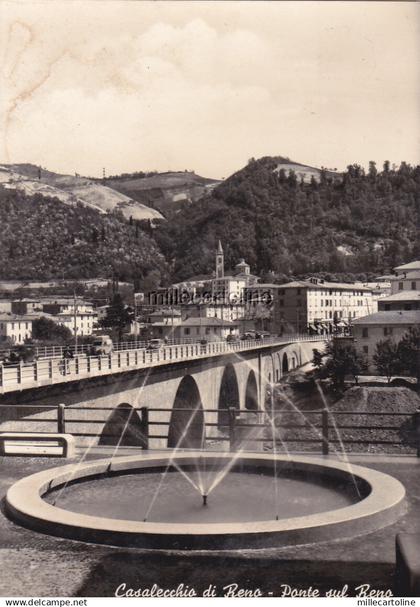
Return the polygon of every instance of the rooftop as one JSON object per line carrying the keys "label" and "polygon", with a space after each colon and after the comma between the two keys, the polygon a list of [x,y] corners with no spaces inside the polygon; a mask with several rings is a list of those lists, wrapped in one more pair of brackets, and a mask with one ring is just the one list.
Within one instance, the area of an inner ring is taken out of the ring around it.
{"label": "rooftop", "polygon": [[401,275],[397,276],[393,276],[393,281],[406,280],[420,279],[420,270],[413,270],[409,271],[405,278]]}
{"label": "rooftop", "polygon": [[4,314],[0,314],[0,321],[3,322],[25,322],[32,321],[38,318],[40,316],[36,315],[19,315],[3,313]]}
{"label": "rooftop", "polygon": [[[72,297],[65,298],[61,297],[59,298],[50,297],[46,298],[41,298],[41,303],[48,305],[74,305],[74,298]],[[93,306],[92,302],[76,298],[76,305],[86,305]]]}
{"label": "rooftop", "polygon": [[385,303],[389,302],[398,301],[420,301],[420,290],[404,290],[397,293],[388,296],[381,299],[381,302],[385,302]]}
{"label": "rooftop", "polygon": [[192,317],[182,321],[178,326],[218,326],[225,327],[232,326],[236,326],[239,324],[236,322],[234,322],[212,317],[208,318],[202,317]]}
{"label": "rooftop", "polygon": [[165,309],[161,310],[156,310],[150,313],[149,316],[166,316],[170,317],[181,316],[181,312],[179,310],[173,309]]}
{"label": "rooftop", "polygon": [[382,311],[356,319],[352,321],[352,325],[390,325],[394,324],[411,325],[420,325],[420,310],[418,311]]}
{"label": "rooftop", "polygon": [[277,286],[280,288],[299,288],[326,289],[332,289],[353,290],[371,292],[370,288],[359,286],[353,283],[327,282],[329,281],[319,282],[311,282],[311,280],[302,280],[300,281],[294,281],[284,284]]}
{"label": "rooftop", "polygon": [[395,271],[414,270],[420,270],[420,261],[414,261],[409,263],[398,266],[394,268]]}
{"label": "rooftop", "polygon": [[257,283],[257,284],[249,286],[247,289],[249,290],[269,288],[282,288],[284,285],[279,284],[275,283]]}
{"label": "rooftop", "polygon": [[204,274],[200,274],[202,275],[197,275],[176,283],[172,283],[171,287],[179,287],[189,283],[202,282],[206,282],[212,280],[213,276],[212,275]]}

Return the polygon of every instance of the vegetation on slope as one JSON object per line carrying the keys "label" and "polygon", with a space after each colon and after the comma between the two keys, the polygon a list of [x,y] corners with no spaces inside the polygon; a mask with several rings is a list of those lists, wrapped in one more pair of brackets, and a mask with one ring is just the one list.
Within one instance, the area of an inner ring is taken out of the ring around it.
{"label": "vegetation on slope", "polygon": [[116,277],[121,280],[145,282],[151,288],[167,278],[167,265],[152,238],[134,222],[127,222],[121,213],[116,212],[105,215],[82,205],[68,206],[55,199],[45,198],[38,194],[29,197],[22,192],[0,187],[0,277],[4,279],[30,279]]}
{"label": "vegetation on slope", "polygon": [[387,161],[379,172],[373,161],[367,173],[358,165],[351,165],[343,175],[332,176],[329,172],[321,170],[319,179],[299,180],[293,171],[278,170],[279,163],[285,163],[283,158],[265,157],[256,161],[252,159],[247,166],[216,187],[212,193],[191,207],[182,210],[166,225],[160,224],[155,233],[155,238],[166,258],[174,263],[174,278],[181,280],[213,269],[215,248],[219,238],[224,246],[227,265],[234,265],[240,257],[245,257],[255,273],[280,281],[292,276],[325,272],[340,278],[371,275],[386,272],[400,263],[420,257],[420,167],[412,167],[403,162],[399,168],[391,167]]}

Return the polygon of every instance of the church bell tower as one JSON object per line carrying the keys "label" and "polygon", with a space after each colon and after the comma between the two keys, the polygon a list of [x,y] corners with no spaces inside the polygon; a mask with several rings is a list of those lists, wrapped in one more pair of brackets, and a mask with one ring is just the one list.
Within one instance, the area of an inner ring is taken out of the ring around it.
{"label": "church bell tower", "polygon": [[219,239],[216,255],[216,278],[223,278],[224,276],[224,255],[222,246],[220,241]]}

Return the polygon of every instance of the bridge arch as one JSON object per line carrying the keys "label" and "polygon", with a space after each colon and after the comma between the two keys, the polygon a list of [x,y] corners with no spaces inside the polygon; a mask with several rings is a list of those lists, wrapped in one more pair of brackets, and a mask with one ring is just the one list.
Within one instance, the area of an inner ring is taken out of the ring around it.
{"label": "bridge arch", "polygon": [[291,369],[294,369],[300,366],[299,354],[294,350],[292,350],[291,355]]}
{"label": "bridge arch", "polygon": [[109,416],[104,426],[99,439],[99,445],[139,446],[145,448],[147,444],[147,438],[145,435],[143,425],[138,412],[128,403],[120,403]]}
{"label": "bridge arch", "polygon": [[271,354],[267,354],[264,359],[264,366],[263,364],[264,372],[263,379],[269,383],[271,384],[275,382],[276,381],[275,376],[275,367],[272,355]]}
{"label": "bridge arch", "polygon": [[226,430],[229,424],[229,420],[228,409],[233,407],[239,410],[240,408],[240,403],[239,390],[237,376],[235,369],[232,363],[228,363],[224,369],[220,387],[218,405],[218,425],[219,429],[224,429]]}
{"label": "bridge arch", "polygon": [[249,410],[258,411],[259,407],[258,390],[256,378],[255,374],[252,369],[249,373],[246,385],[245,396],[245,409]]}
{"label": "bridge arch", "polygon": [[282,372],[283,374],[288,372],[289,370],[289,360],[286,352],[283,353],[282,362]]}
{"label": "bridge arch", "polygon": [[204,413],[200,393],[196,382],[191,375],[187,375],[181,381],[177,390],[170,419],[167,444],[168,448],[201,448],[205,440],[205,436]]}

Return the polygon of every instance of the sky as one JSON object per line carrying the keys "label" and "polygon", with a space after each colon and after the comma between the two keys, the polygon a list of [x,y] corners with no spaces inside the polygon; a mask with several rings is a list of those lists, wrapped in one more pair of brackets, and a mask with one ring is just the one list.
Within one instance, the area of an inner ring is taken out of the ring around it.
{"label": "sky", "polygon": [[252,156],[281,155],[309,165],[343,169],[354,161],[366,166],[369,160],[420,163],[420,3],[400,2],[166,2],[94,0],[0,1],[0,55],[1,59],[0,132],[0,163],[31,162],[59,172],[100,176],[104,167],[108,175],[139,170],[192,170],[206,177],[223,178],[240,169]]}

